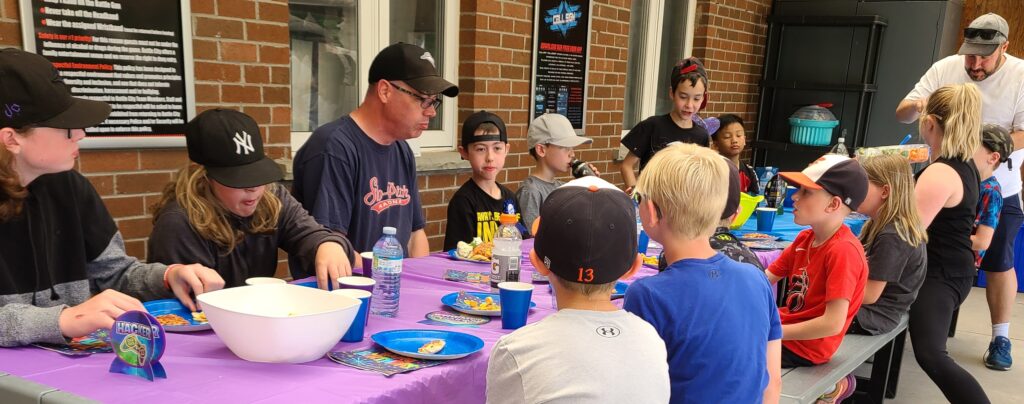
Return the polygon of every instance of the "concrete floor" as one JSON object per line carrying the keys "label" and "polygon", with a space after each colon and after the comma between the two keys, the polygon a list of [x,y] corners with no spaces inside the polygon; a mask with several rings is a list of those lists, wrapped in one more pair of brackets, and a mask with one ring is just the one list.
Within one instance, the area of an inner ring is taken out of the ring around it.
{"label": "concrete floor", "polygon": [[[1015,363],[1010,371],[997,371],[986,368],[981,360],[991,338],[991,324],[984,289],[974,288],[961,309],[956,336],[948,340],[948,350],[958,363],[973,375],[983,387],[993,403],[1024,403],[1024,293],[1018,293],[1011,322],[1010,335],[1013,345],[1012,355]],[[916,363],[908,336],[900,380],[896,399],[886,401],[892,403],[940,403],[946,401],[941,392]]]}

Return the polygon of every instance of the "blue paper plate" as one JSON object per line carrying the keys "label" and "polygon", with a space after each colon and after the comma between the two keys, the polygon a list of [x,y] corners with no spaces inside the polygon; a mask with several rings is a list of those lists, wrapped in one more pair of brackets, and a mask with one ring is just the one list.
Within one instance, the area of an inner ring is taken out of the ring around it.
{"label": "blue paper plate", "polygon": [[453,249],[446,252],[450,259],[461,261],[471,262],[481,264],[485,264],[490,265],[492,261],[484,261],[472,260],[460,257],[456,254],[456,249]]}
{"label": "blue paper plate", "polygon": [[173,314],[180,316],[192,325],[176,325],[164,326],[165,331],[172,332],[191,332],[202,331],[211,329],[209,323],[196,322],[192,317],[192,312],[177,299],[164,299],[160,300],[156,300],[143,303],[148,312],[155,317],[160,315]]}
{"label": "blue paper plate", "polygon": [[[459,292],[453,292],[442,297],[441,302],[445,305],[453,309],[467,314],[487,316],[501,316],[500,310],[494,310],[490,311],[469,309],[469,308],[458,306],[455,303]],[[466,293],[483,299],[490,297],[498,304],[500,305],[500,295],[482,292],[476,292],[466,291]],[[530,304],[530,309],[536,307],[536,303],[531,301]]]}
{"label": "blue paper plate", "polygon": [[613,294],[611,295],[612,299],[620,298],[624,297],[629,284],[621,281],[616,281],[615,288]]}
{"label": "blue paper plate", "polygon": [[[407,330],[395,330],[376,333],[371,336],[372,340],[386,349],[397,354],[418,359],[433,360],[447,360],[461,358],[479,351],[485,346],[483,340],[473,335],[459,332],[436,330],[420,330],[411,329]],[[435,354],[426,354],[417,352],[419,348],[430,341],[439,339],[445,341],[445,346],[441,351]]]}

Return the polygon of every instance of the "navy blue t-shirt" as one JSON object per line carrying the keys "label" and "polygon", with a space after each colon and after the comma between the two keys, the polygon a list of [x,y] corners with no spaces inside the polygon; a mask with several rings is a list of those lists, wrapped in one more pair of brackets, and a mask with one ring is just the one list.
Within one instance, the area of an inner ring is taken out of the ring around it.
{"label": "navy blue t-shirt", "polygon": [[764,273],[751,265],[738,263],[720,253],[708,259],[685,259],[675,262],[658,275],[638,280],[627,289],[623,308],[652,324],[667,345],[672,403],[742,402],[749,403],[761,402],[769,377],[766,366],[766,348],[768,341],[782,339],[781,325],[772,290]]}
{"label": "navy blue t-shirt", "polygon": [[397,237],[409,256],[408,245],[412,232],[424,228],[425,222],[418,193],[415,160],[413,153],[405,141],[398,141],[386,146],[373,141],[348,115],[318,128],[295,155],[293,195],[319,223],[345,234],[357,251],[372,251],[373,245],[381,237],[383,227],[389,226],[397,228]]}

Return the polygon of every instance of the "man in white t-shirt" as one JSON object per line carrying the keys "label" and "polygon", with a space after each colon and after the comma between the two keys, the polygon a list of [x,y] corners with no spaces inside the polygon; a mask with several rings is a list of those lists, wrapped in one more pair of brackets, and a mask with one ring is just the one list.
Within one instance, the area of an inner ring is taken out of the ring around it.
{"label": "man in white t-shirt", "polygon": [[927,98],[936,90],[945,85],[974,82],[982,93],[982,123],[996,124],[1011,130],[1014,141],[1014,151],[1011,155],[1012,164],[1003,164],[993,173],[1001,187],[1004,200],[999,222],[990,245],[979,268],[986,271],[987,286],[986,291],[993,327],[993,338],[983,360],[988,368],[1007,371],[1012,364],[1008,334],[1011,311],[1017,291],[1017,282],[1013,261],[1013,243],[1024,219],[1019,195],[1022,189],[1020,164],[1024,159],[1024,101],[1024,61],[1008,54],[1008,23],[998,15],[989,13],[975,19],[964,31],[964,42],[957,54],[935,62],[896,109],[897,119],[905,123],[913,123],[924,109]]}
{"label": "man in white t-shirt", "polygon": [[666,403],[671,398],[666,346],[653,326],[640,318],[615,306],[610,300],[617,280],[631,277],[642,264],[636,248],[636,229],[633,203],[625,193],[600,178],[589,176],[569,182],[550,193],[540,208],[540,217],[536,223],[534,248],[530,255],[531,262],[540,274],[548,276],[556,297],[558,312],[536,323],[527,325],[499,340],[493,348],[488,364],[486,395],[487,403]]}

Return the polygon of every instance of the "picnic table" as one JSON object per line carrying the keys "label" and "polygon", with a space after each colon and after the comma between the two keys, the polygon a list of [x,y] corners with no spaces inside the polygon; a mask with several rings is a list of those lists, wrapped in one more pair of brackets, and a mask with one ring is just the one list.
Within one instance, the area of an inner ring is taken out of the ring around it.
{"label": "picnic table", "polygon": [[[139,378],[107,372],[114,354],[96,354],[87,357],[71,358],[33,347],[0,348],[0,398],[13,394],[4,373],[57,389],[54,394],[68,393],[108,403],[147,401],[153,403],[223,402],[380,403],[423,403],[440,402],[483,403],[485,398],[485,374],[490,351],[500,337],[512,331],[501,329],[501,320],[497,318],[476,328],[429,325],[419,323],[428,312],[446,310],[439,300],[446,294],[463,290],[489,291],[489,285],[451,282],[442,279],[446,269],[489,272],[489,265],[453,260],[442,254],[435,253],[430,256],[404,260],[399,314],[396,318],[370,317],[364,341],[356,343],[339,343],[331,351],[349,351],[374,346],[369,336],[376,332],[399,329],[439,329],[466,332],[484,339],[485,346],[481,352],[437,366],[388,377],[338,364],[326,358],[303,364],[270,364],[249,362],[236,357],[212,331],[189,333],[167,333],[166,351],[161,361],[169,377],[151,382]],[[553,313],[552,297],[546,284],[537,283],[532,299],[538,306],[529,313],[528,323],[534,323]],[[528,282],[534,269],[524,258],[521,279]],[[644,267],[638,277],[654,276],[656,270]],[[523,242],[524,252],[532,248],[532,239]]]}

